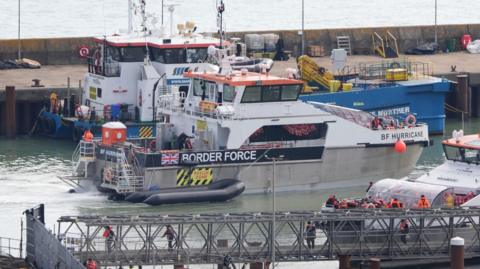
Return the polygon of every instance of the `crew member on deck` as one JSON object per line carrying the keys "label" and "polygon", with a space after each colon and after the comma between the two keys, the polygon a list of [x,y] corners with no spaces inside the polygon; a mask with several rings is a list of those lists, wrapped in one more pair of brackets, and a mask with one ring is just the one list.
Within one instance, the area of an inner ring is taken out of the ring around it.
{"label": "crew member on deck", "polygon": [[401,208],[403,207],[402,203],[399,202],[397,198],[393,198],[387,206],[389,208]]}
{"label": "crew member on deck", "polygon": [[422,209],[427,209],[431,207],[429,200],[425,197],[426,196],[422,194],[420,198],[417,203],[417,208]]}
{"label": "crew member on deck", "polygon": [[90,130],[87,129],[84,133],[83,138],[83,140],[87,142],[91,142],[92,141],[94,136],[93,135]]}

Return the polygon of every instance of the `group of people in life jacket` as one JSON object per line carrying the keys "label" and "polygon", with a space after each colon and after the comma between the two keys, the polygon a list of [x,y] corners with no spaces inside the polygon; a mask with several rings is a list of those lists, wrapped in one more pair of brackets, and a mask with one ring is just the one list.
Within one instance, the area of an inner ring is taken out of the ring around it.
{"label": "group of people in life jacket", "polygon": [[388,130],[408,127],[412,127],[415,125],[416,121],[415,116],[411,114],[409,114],[405,119],[404,121],[399,121],[398,119],[392,118],[383,118],[376,116],[374,117],[370,123],[370,127],[374,130]]}
{"label": "group of people in life jacket", "polygon": [[[364,209],[387,208],[403,208],[405,207],[404,203],[403,203],[396,198],[392,198],[387,202],[382,199],[375,199],[370,196],[366,198],[360,199],[344,199],[338,200],[334,194],[331,194],[327,200],[325,204],[326,207],[331,207],[337,209],[347,209],[360,208]],[[418,200],[416,204],[416,208],[421,209],[427,209],[431,207],[430,202],[426,196],[422,194]]]}

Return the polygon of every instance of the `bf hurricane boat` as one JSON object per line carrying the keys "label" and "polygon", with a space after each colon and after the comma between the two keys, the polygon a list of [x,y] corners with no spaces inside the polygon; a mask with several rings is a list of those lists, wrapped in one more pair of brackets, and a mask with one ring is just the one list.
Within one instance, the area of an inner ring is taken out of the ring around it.
{"label": "bf hurricane boat", "polygon": [[[120,194],[209,184],[221,179],[237,179],[246,185],[245,193],[258,193],[271,192],[275,186],[277,191],[308,190],[342,186],[356,182],[361,185],[371,180],[389,177],[402,178],[411,172],[424,147],[429,144],[428,129],[425,124],[396,125],[393,121],[384,125],[374,124],[378,119],[369,113],[327,104],[301,102],[298,98],[304,82],[293,79],[276,77],[266,73],[251,73],[247,71],[233,71],[227,67],[222,67],[220,72],[184,72],[185,78],[191,80],[188,92],[179,92],[158,96],[157,103],[159,121],[155,140],[136,141],[140,146],[125,141],[122,126],[115,130],[104,127],[102,141],[85,142],[81,141],[74,157],[74,170],[77,176],[93,177],[103,190]],[[406,143],[406,151],[400,154],[394,147],[399,143]],[[94,148],[88,152],[87,147]],[[113,137],[116,142],[109,141]]]}
{"label": "bf hurricane boat", "polygon": [[408,115],[413,114],[419,121],[428,124],[430,134],[443,134],[445,126],[445,111],[444,106],[446,94],[450,91],[450,83],[447,79],[432,77],[433,71],[429,64],[404,60],[361,63],[355,66],[346,66],[340,70],[331,72],[319,66],[306,55],[299,58],[299,65],[302,79],[315,88],[306,87],[306,91],[300,98],[305,101],[311,101],[327,103],[367,111],[378,116],[390,116],[404,121]]}
{"label": "bf hurricane boat", "polygon": [[[217,47],[221,43],[219,39],[206,36],[196,33],[197,26],[192,22],[177,25],[177,30],[173,31],[172,20],[169,34],[163,26],[156,30],[154,19],[146,13],[145,1],[140,1],[139,5],[135,5],[129,0],[129,26],[127,32],[99,38],[93,38],[97,48],[89,54],[88,61],[88,72],[85,76],[83,86],[83,95],[81,100],[57,100],[55,96],[51,97],[50,104],[46,110],[42,112],[39,118],[40,125],[46,134],[58,138],[72,138],[77,141],[86,129],[90,129],[95,136],[99,136],[102,123],[114,120],[123,121],[128,128],[127,133],[129,138],[142,137],[154,137],[155,133],[154,116],[154,104],[155,96],[178,89],[186,91],[190,82],[181,75],[186,71],[192,70],[200,72],[218,70],[218,66],[207,63],[207,48],[212,45]],[[144,61],[151,61],[153,67],[148,70],[144,69]],[[137,30],[134,26],[135,20],[140,20],[140,26]],[[88,52],[88,48],[83,48],[84,52]],[[173,13],[173,6],[168,10]]]}

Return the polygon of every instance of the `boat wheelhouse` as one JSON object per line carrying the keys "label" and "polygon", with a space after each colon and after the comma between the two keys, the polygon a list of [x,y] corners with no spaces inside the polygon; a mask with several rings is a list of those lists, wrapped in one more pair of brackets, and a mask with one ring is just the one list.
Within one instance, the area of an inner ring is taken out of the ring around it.
{"label": "boat wheelhouse", "polygon": [[[222,72],[187,72],[183,75],[191,81],[187,92],[171,93],[158,96],[157,112],[162,121],[157,124],[156,139],[135,144],[127,142],[107,146],[98,141],[93,143],[95,148],[94,165],[83,165],[81,157],[76,159],[75,172],[94,177],[102,190],[123,194],[176,187],[206,185],[225,178],[236,178],[245,184],[247,193],[258,193],[271,192],[275,184],[277,191],[306,190],[338,187],[354,184],[363,184],[373,179],[388,177],[401,178],[411,172],[423,149],[429,143],[427,126],[423,124],[385,128],[372,128],[371,124],[375,117],[366,112],[319,103],[307,103],[297,100],[303,86],[303,81],[272,76],[267,73],[252,73],[244,71],[231,71],[227,68],[222,68]],[[408,145],[405,153],[399,153],[393,148],[400,139]]]}
{"label": "boat wheelhouse", "polygon": [[442,144],[446,159],[444,163],[416,179],[414,181],[436,185],[440,185],[453,188],[455,193],[458,195],[465,195],[469,192],[476,194],[480,194],[480,135],[476,134],[468,135],[463,135],[463,131],[455,132],[454,130],[452,138],[444,140]]}
{"label": "boat wheelhouse", "polygon": [[[41,114],[41,122],[45,122],[47,134],[56,138],[71,137],[76,140],[80,139],[84,131],[90,129],[96,137],[101,135],[101,127],[104,122],[112,121],[122,121],[127,127],[127,134],[129,138],[155,137],[155,102],[156,96],[171,92],[188,91],[189,81],[182,76],[185,71],[218,71],[218,66],[208,62],[208,48],[229,44],[219,39],[197,33],[197,26],[192,21],[177,25],[176,32],[171,26],[171,32],[167,33],[163,26],[159,29],[147,26],[149,18],[146,14],[145,1],[141,1],[137,7],[129,0],[129,30],[125,33],[120,33],[93,39],[95,45],[87,59],[88,71],[84,77],[83,94],[80,100],[70,100],[70,107],[78,106],[67,115],[56,109],[52,110],[48,109]],[[132,27],[133,13],[138,13],[141,23],[138,29]]]}

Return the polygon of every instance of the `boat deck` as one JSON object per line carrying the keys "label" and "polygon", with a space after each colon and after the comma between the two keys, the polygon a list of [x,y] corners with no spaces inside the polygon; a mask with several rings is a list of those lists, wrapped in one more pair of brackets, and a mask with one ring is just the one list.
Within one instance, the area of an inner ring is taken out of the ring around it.
{"label": "boat deck", "polygon": [[[67,85],[67,78],[70,77],[71,87],[78,87],[79,81],[83,80],[83,76],[87,70],[87,65],[48,65],[38,69],[22,69],[0,70],[0,92],[4,90],[6,85],[12,85],[19,89],[42,89],[31,87],[33,79],[41,79],[40,84],[44,85],[44,88],[65,88]],[[402,59],[405,57],[412,61],[430,63],[433,68],[433,74],[437,76],[454,76],[460,72],[468,72],[472,74],[471,80],[471,84],[480,84],[480,54],[471,54],[467,52],[456,52],[454,53],[444,53],[432,55],[401,55]],[[288,61],[276,61],[271,72],[271,74],[279,76],[287,76],[285,68],[296,68],[295,58],[292,58]],[[372,55],[355,55],[348,57],[347,65],[354,65],[363,62],[379,62],[387,59]],[[325,57],[317,57],[313,58],[319,65],[330,69],[332,65],[329,55]],[[456,72],[451,72],[452,66],[456,67]]]}

